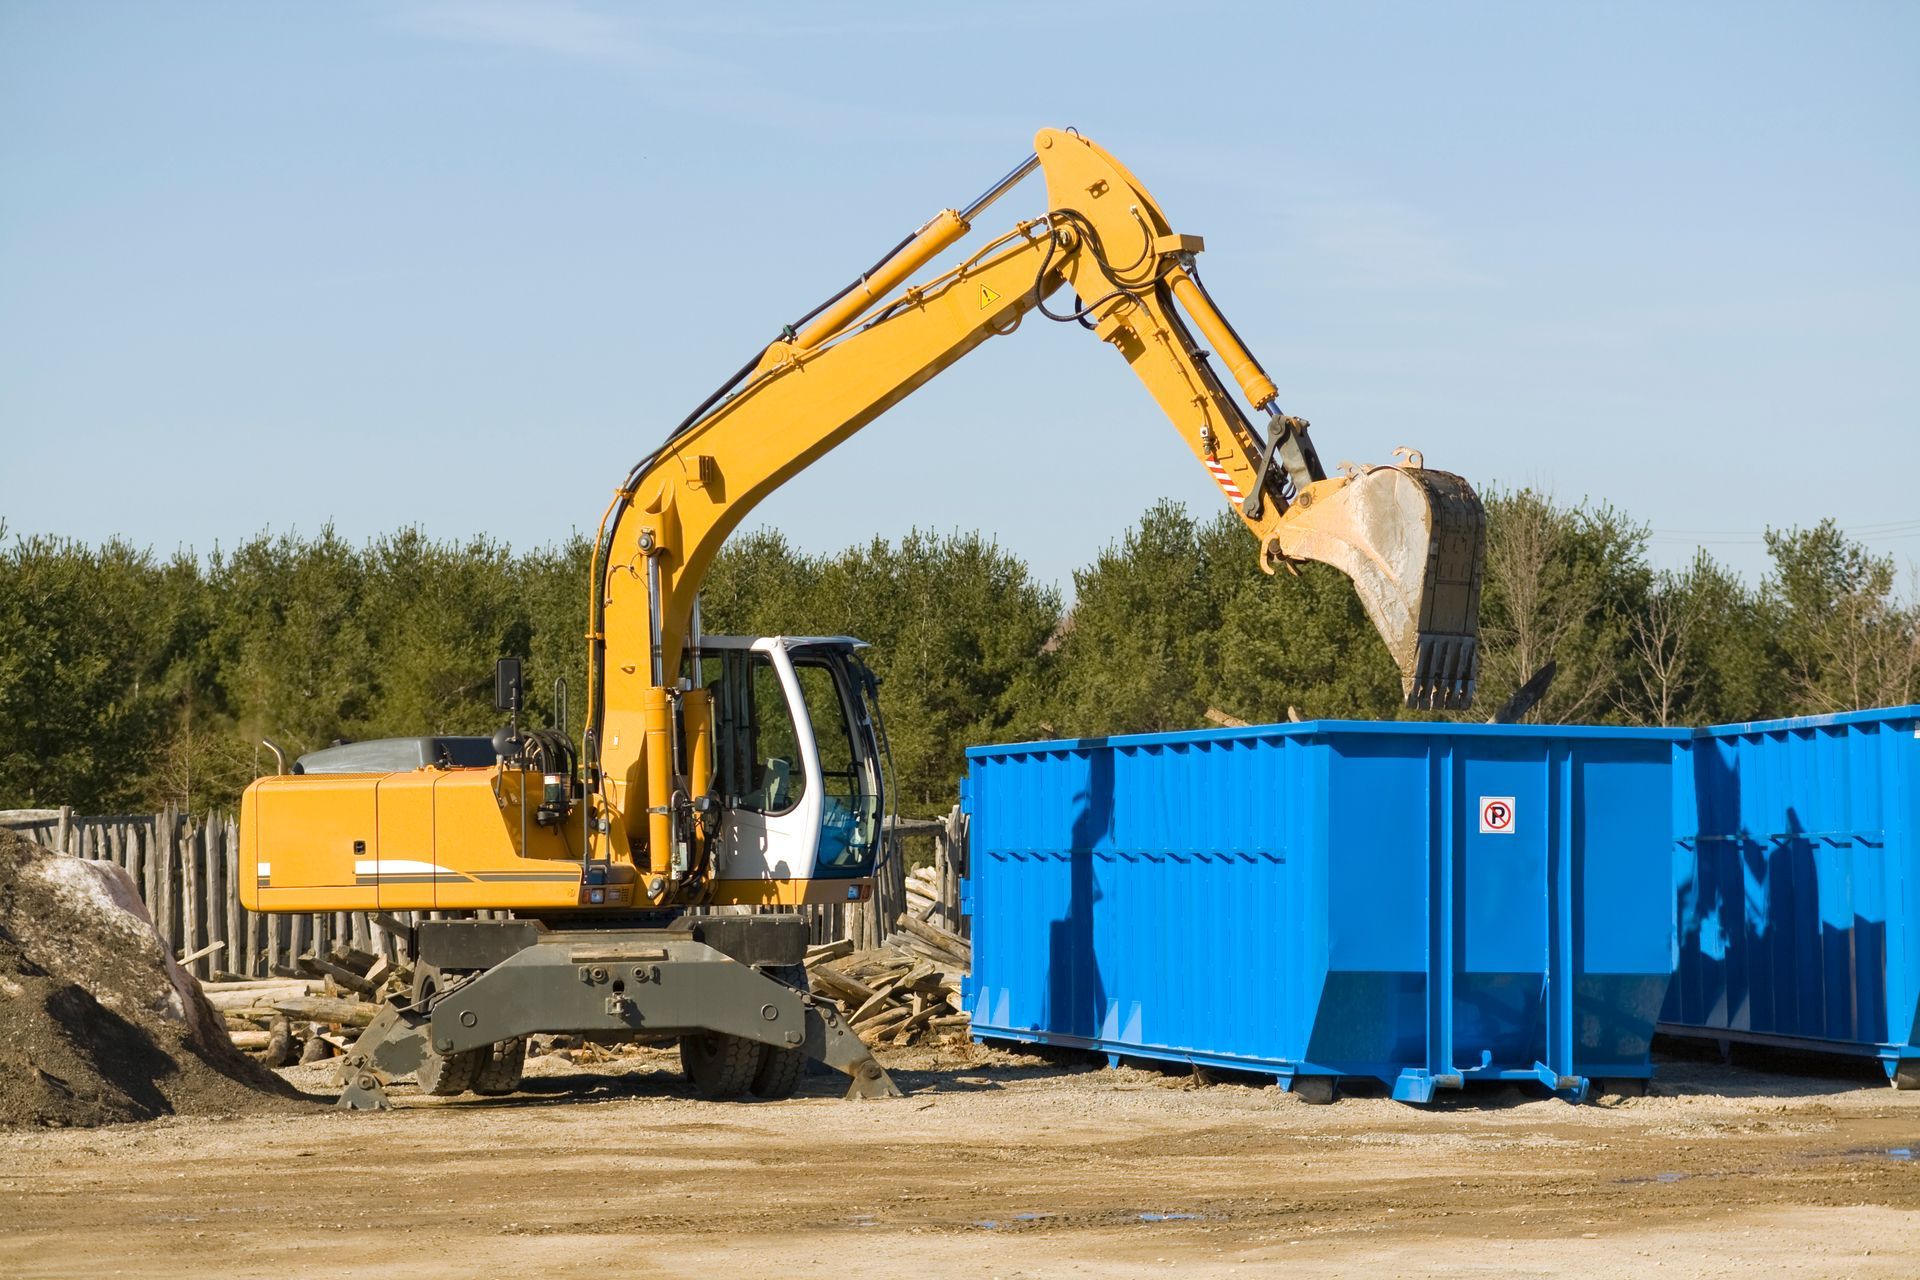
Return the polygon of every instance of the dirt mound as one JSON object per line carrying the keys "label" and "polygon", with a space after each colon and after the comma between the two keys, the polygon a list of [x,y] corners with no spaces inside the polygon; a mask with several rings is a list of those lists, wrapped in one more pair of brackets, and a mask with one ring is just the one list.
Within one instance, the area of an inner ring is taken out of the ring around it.
{"label": "dirt mound", "polygon": [[88,1126],[175,1114],[233,1114],[294,1105],[297,1093],[236,1050],[196,982],[165,950],[130,879],[117,867],[56,854],[12,832],[0,831],[0,1125]]}

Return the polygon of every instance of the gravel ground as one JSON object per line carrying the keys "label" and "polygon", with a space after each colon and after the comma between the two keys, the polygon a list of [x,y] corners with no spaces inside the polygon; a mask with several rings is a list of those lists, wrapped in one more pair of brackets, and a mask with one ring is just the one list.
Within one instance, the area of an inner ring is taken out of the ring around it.
{"label": "gravel ground", "polygon": [[[1574,1107],[1515,1088],[1472,1092],[1420,1110],[1371,1095],[1317,1108],[1273,1089],[961,1046],[883,1054],[910,1096],[897,1102],[843,1103],[831,1076],[810,1076],[801,1096],[783,1103],[709,1104],[689,1096],[671,1053],[648,1051],[596,1066],[536,1058],[523,1092],[505,1099],[426,1099],[402,1086],[394,1113],[173,1118],[97,1130],[0,1132],[0,1216],[9,1236],[0,1274],[21,1276],[334,1275],[342,1277],[563,1276],[1072,1276],[1338,1274],[1520,1276],[1920,1275],[1920,1095],[1890,1091],[1870,1068],[1764,1059],[1731,1069],[1710,1061],[1666,1059],[1653,1095]],[[281,1073],[315,1094],[332,1088],[332,1069],[322,1064]]]}

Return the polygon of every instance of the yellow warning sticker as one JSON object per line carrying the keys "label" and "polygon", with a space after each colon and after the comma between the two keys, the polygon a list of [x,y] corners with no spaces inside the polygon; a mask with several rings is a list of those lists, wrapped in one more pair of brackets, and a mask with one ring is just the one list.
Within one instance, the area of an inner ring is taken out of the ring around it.
{"label": "yellow warning sticker", "polygon": [[1000,298],[1000,294],[984,284],[980,286],[980,308],[984,309]]}

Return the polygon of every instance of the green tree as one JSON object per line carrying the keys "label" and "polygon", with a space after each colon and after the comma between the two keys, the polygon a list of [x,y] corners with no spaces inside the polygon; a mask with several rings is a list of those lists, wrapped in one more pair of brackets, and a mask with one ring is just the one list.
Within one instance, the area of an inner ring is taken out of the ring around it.
{"label": "green tree", "polygon": [[1766,539],[1774,566],[1761,591],[1760,612],[1784,655],[1783,670],[1798,711],[1825,712],[1911,702],[1920,693],[1920,621],[1911,607],[1903,608],[1894,593],[1895,567],[1891,557],[1878,557],[1843,534],[1829,518],[1811,529],[1767,532]]}
{"label": "green tree", "polygon": [[1075,572],[1076,600],[1061,636],[1048,718],[1060,733],[1077,736],[1170,730],[1201,724],[1207,706],[1201,680],[1219,622],[1218,584],[1206,571],[1197,524],[1181,505],[1164,500],[1154,505],[1088,568]]}
{"label": "green tree", "polygon": [[257,537],[228,552],[214,550],[207,571],[218,604],[208,640],[215,652],[224,707],[244,740],[272,737],[293,755],[325,745],[339,737],[365,737],[377,701],[379,682],[376,648],[363,607],[367,592],[365,559],[328,526],[310,541],[290,534]]}
{"label": "green tree", "polygon": [[169,717],[166,671],[178,641],[168,570],[117,538],[97,548],[50,537],[22,537],[0,551],[0,808],[67,804],[98,812],[124,809],[140,801],[145,776]]}
{"label": "green tree", "polygon": [[515,567],[518,598],[530,631],[526,652],[528,681],[527,702],[530,712],[543,723],[554,721],[553,681],[564,677],[568,701],[567,729],[576,737],[584,725],[588,612],[590,541],[577,533],[563,544],[522,553]]}
{"label": "green tree", "polygon": [[1548,723],[1635,719],[1639,710],[1622,710],[1630,697],[1624,687],[1632,661],[1632,619],[1644,614],[1652,577],[1646,562],[1646,529],[1606,504],[1564,507],[1537,491],[1525,489],[1484,495],[1488,516],[1488,548],[1481,614],[1482,638],[1479,704],[1496,709],[1550,660],[1557,665],[1557,676],[1529,718]]}
{"label": "green tree", "polygon": [[463,545],[433,542],[415,527],[376,540],[365,550],[361,616],[371,650],[374,684],[361,731],[370,735],[490,732],[500,718],[494,708],[493,668],[498,657],[528,655],[533,634],[524,596],[526,585],[508,548],[482,537]]}

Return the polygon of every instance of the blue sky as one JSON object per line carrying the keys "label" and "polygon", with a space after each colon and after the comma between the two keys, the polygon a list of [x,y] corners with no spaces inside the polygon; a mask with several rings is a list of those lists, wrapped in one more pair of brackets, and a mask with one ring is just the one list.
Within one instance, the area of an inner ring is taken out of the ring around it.
{"label": "blue sky", "polygon": [[[1072,124],[1109,147],[1150,186],[1179,229],[1205,235],[1208,284],[1329,458],[1384,461],[1402,443],[1475,480],[1611,500],[1654,527],[1659,563],[1683,563],[1698,542],[1749,574],[1765,566],[1759,530],[1830,516],[1907,563],[1920,553],[1913,424],[1920,388],[1920,6],[1895,4],[720,5],[473,2],[305,5],[0,3],[0,512],[10,529],[206,550],[267,528],[369,535],[402,525],[537,545],[591,525],[626,468],[757,347],[937,209],[964,203],[1028,152],[1035,127]],[[912,528],[984,529],[1061,583],[1158,496],[1210,511],[1219,497],[1117,357],[1077,327],[1033,324],[976,352],[780,493],[752,517],[819,551]],[[1042,211],[1037,182],[994,207],[983,231]]]}

